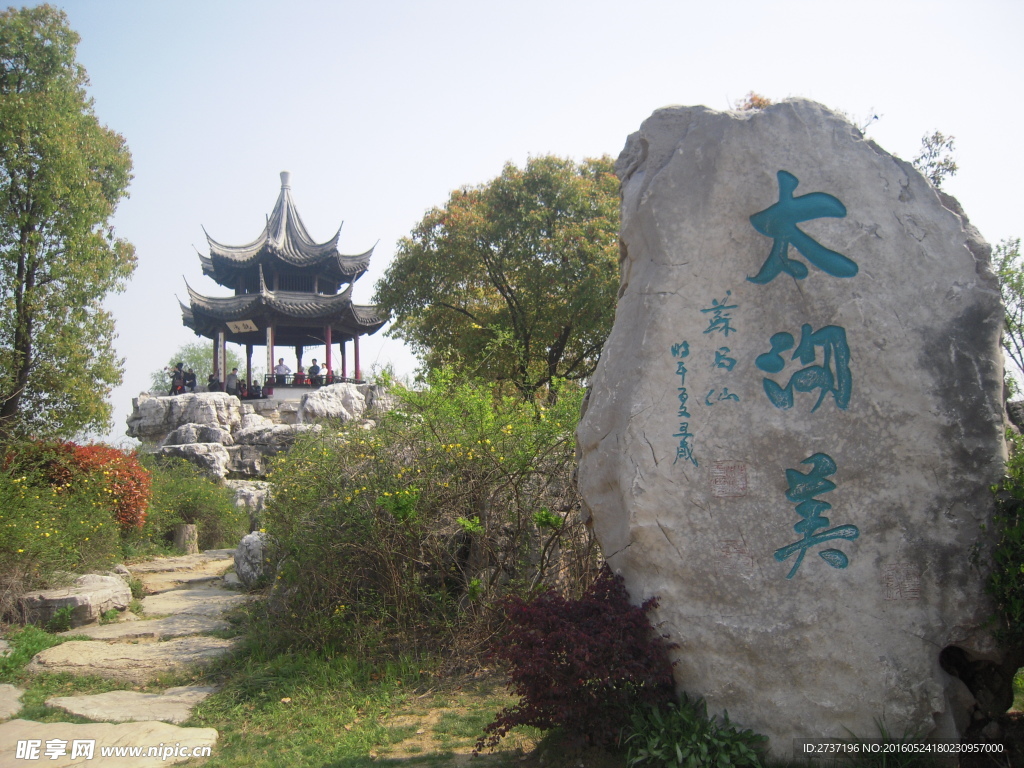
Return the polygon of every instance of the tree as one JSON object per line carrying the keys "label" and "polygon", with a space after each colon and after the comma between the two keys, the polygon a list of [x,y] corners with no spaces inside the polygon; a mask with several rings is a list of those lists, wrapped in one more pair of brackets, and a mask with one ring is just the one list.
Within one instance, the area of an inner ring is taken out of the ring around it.
{"label": "tree", "polygon": [[912,165],[930,180],[935,187],[939,188],[945,178],[955,175],[959,168],[951,155],[954,148],[955,136],[946,136],[937,130],[933,134],[923,136],[921,140],[922,147],[920,153],[912,160]]}
{"label": "tree", "polygon": [[552,397],[558,379],[577,380],[591,376],[612,323],[618,285],[618,184],[610,158],[588,159],[579,164],[569,159],[547,156],[531,158],[523,169],[508,163],[499,177],[483,185],[455,190],[444,207],[431,209],[409,236],[400,241],[396,258],[376,288],[375,302],[393,315],[394,323],[388,334],[406,340],[431,369],[447,362],[462,372],[510,383],[527,399],[544,390]]}
{"label": "tree", "polygon": [[20,435],[67,436],[109,425],[112,409],[105,397],[121,380],[123,364],[113,349],[114,322],[101,303],[109,292],[123,290],[136,265],[133,246],[115,236],[110,220],[131,179],[131,159],[122,136],[99,124],[86,93],[87,75],[74,56],[79,36],[68,27],[65,13],[45,4],[36,8],[10,9],[0,14],[0,438],[9,439]]}
{"label": "tree", "polygon": [[[165,368],[151,372],[150,377],[151,391],[166,394],[170,389],[170,375],[166,369],[172,368],[179,362],[184,362],[183,370],[187,371],[191,368],[196,374],[198,385],[205,385],[212,370],[212,343],[192,342],[183,345],[172,355]],[[244,372],[244,362],[231,348],[227,346],[227,371],[237,368]],[[221,381],[225,376],[221,374]]]}
{"label": "tree", "polygon": [[1000,342],[1019,373],[1024,371],[1024,264],[1020,251],[1020,238],[1005,239],[994,249],[993,262],[999,282],[1004,308],[1004,331]]}

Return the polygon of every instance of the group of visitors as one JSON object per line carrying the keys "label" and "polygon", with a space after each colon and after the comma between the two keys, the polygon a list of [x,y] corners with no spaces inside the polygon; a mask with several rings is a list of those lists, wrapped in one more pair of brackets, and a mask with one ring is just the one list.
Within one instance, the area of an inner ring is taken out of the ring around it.
{"label": "group of visitors", "polygon": [[[323,368],[322,369],[314,358],[308,371],[304,371],[300,364],[291,381],[294,386],[319,386],[325,384],[325,375],[328,383],[332,383],[335,377],[332,372]],[[279,358],[278,364],[274,368],[275,377],[277,385],[282,386],[287,385],[292,371],[284,362],[284,358]]]}
{"label": "group of visitors", "polygon": [[[321,386],[325,383],[333,383],[336,379],[332,371],[321,367],[314,358],[309,369],[304,371],[301,364],[292,378],[292,371],[284,362],[284,358],[280,358],[274,369],[276,384],[283,386],[290,383],[296,386]],[[207,390],[211,392],[223,391],[243,399],[255,399],[265,397],[272,392],[270,381],[265,389],[255,380],[250,383],[238,378],[238,368],[233,368],[222,383],[212,372],[208,377]],[[183,362],[179,362],[172,368],[165,369],[172,380],[169,395],[178,395],[187,392],[196,393],[197,379],[192,367],[185,370]]]}
{"label": "group of visitors", "polygon": [[[256,381],[247,384],[244,380],[239,381],[237,368],[233,368],[223,384],[217,378],[212,372],[209,376],[207,382],[207,391],[212,392],[224,391],[242,399],[257,399],[265,397],[264,388]],[[172,369],[166,369],[171,379],[170,395],[179,395],[188,391],[195,394],[197,387],[197,378],[192,368],[184,370],[184,362],[178,362]]]}
{"label": "group of visitors", "polygon": [[184,362],[178,362],[173,369],[167,369],[171,378],[171,384],[170,395],[176,395],[183,394],[187,389],[192,393],[196,392],[197,384],[197,378],[192,368],[184,370]]}

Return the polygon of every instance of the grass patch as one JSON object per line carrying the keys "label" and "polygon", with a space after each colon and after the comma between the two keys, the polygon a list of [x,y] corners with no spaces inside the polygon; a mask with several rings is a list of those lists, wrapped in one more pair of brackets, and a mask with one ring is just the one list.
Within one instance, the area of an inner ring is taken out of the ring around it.
{"label": "grass patch", "polygon": [[[373,664],[344,656],[289,654],[265,658],[256,653],[224,664],[214,673],[225,678],[224,688],[198,705],[187,725],[219,729],[220,737],[214,756],[203,763],[209,768],[245,765],[249,768],[322,768],[378,765],[400,759],[402,765],[451,765],[451,751],[469,751],[485,724],[509,697],[486,690],[432,694],[428,687],[438,682],[420,662],[404,661]],[[456,704],[458,713],[425,725],[422,721],[437,701]],[[510,749],[483,760],[485,765],[513,765]]]}

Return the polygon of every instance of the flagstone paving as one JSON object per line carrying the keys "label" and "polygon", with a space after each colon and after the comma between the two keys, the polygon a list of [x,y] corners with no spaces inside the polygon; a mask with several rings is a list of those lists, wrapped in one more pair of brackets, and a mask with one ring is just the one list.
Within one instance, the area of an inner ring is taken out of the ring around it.
{"label": "flagstone paving", "polygon": [[76,675],[92,675],[144,685],[163,673],[181,672],[190,667],[206,665],[231,652],[235,643],[230,640],[204,636],[193,636],[158,642],[140,642],[70,641],[39,652],[25,668],[30,673],[68,673]]}
{"label": "flagstone paving", "polygon": [[214,686],[178,686],[156,694],[127,691],[113,691],[101,694],[58,697],[52,697],[46,700],[46,705],[89,719],[121,722],[154,720],[176,724],[182,723],[189,719],[192,708],[216,690]]}
{"label": "flagstone paving", "polygon": [[[143,619],[125,613],[118,622],[79,627],[66,634],[89,636],[89,640],[71,640],[38,653],[25,669],[31,672],[66,672],[78,675],[96,675],[140,685],[150,682],[161,673],[175,672],[207,664],[231,652],[237,642],[207,635],[231,628],[223,614],[250,599],[229,587],[238,580],[223,578],[232,564],[233,550],[212,550],[196,555],[159,559],[130,566],[131,574],[142,581],[149,593],[142,601]],[[205,686],[182,686],[155,693],[116,691],[91,695],[51,697],[46,705],[99,722],[83,724],[40,723],[19,719],[0,722],[0,768],[29,764],[17,754],[18,745],[37,739],[44,747],[52,740],[56,752],[66,742],[66,753],[52,756],[40,752],[38,758],[50,766],[78,766],[131,768],[172,764],[189,759],[183,749],[179,755],[141,756],[102,756],[101,747],[146,747],[164,744],[186,748],[212,746],[218,737],[215,729],[187,728],[177,725],[190,719],[192,708],[216,689]],[[21,691],[13,686],[0,685],[0,721],[15,716],[21,708]],[[95,755],[90,759],[71,756],[74,739],[95,740]]]}
{"label": "flagstone paving", "polygon": [[21,689],[9,684],[0,684],[0,722],[10,718],[19,711],[22,707],[20,699],[23,693]]}

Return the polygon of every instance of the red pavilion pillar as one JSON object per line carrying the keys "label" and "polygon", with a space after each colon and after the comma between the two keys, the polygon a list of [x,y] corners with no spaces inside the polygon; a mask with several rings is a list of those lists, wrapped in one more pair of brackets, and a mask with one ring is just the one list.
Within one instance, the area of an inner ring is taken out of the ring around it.
{"label": "red pavilion pillar", "polygon": [[354,348],[354,376],[356,380],[361,380],[360,356],[359,349],[359,336],[355,335],[353,340]]}
{"label": "red pavilion pillar", "polygon": [[346,379],[348,375],[347,365],[346,348],[346,344],[344,339],[340,342],[341,362],[341,375],[343,379]]}

